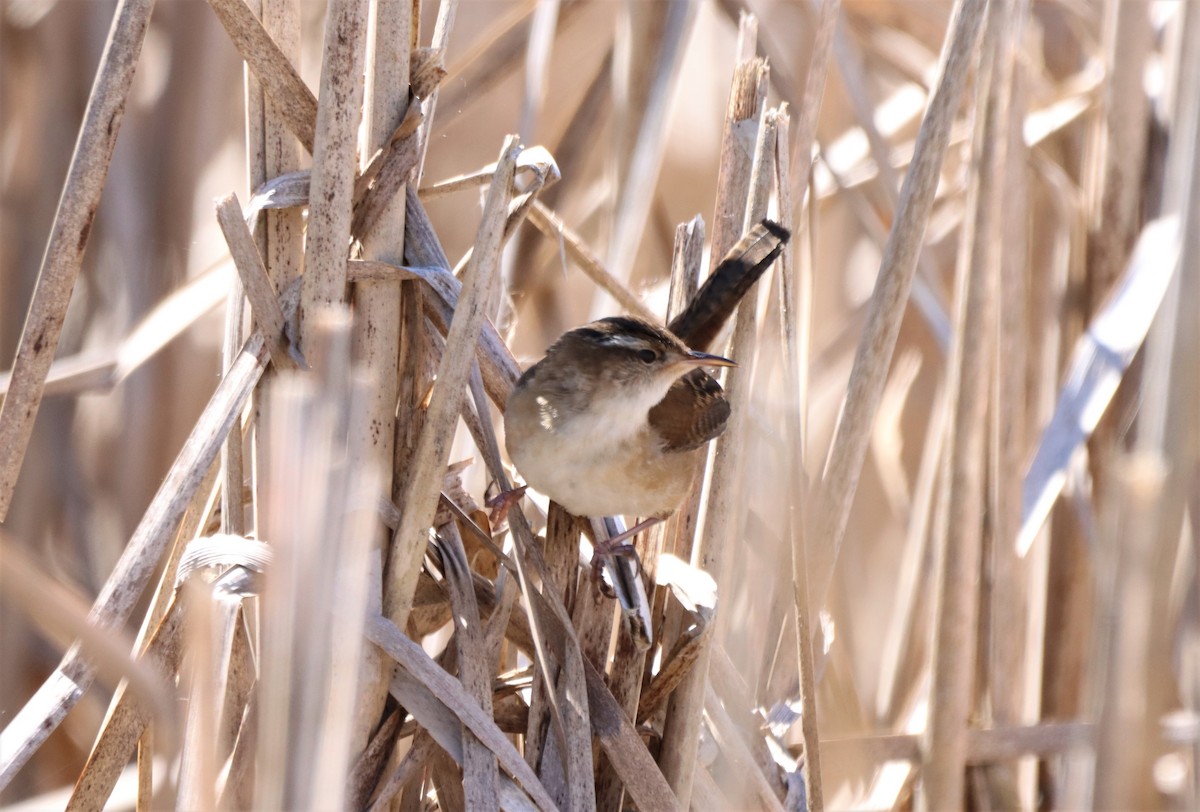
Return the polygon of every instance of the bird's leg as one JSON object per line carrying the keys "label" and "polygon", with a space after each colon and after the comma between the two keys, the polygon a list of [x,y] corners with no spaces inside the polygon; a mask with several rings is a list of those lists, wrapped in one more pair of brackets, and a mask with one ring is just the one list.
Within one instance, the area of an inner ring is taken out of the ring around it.
{"label": "bird's leg", "polygon": [[648,518],[639,522],[632,527],[611,538],[596,543],[594,550],[594,556],[626,554],[634,549],[632,544],[627,541],[639,533],[665,520],[661,518]]}
{"label": "bird's leg", "polygon": [[600,570],[604,557],[619,556],[632,556],[636,558],[636,548],[628,541],[642,531],[663,521],[660,517],[645,519],[617,535],[605,540],[597,540],[593,548],[592,565],[595,577],[602,583]]}

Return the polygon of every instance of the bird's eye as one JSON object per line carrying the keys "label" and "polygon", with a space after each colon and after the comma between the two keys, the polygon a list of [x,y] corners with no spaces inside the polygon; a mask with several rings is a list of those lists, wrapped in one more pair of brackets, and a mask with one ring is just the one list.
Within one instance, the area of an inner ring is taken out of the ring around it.
{"label": "bird's eye", "polygon": [[636,353],[639,360],[646,364],[653,364],[658,358],[657,353],[649,349],[641,349]]}

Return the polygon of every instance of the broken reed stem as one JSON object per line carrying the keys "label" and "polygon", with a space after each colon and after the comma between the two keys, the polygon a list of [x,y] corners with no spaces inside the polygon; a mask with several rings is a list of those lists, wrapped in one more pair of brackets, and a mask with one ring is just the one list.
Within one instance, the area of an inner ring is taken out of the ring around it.
{"label": "broken reed stem", "polygon": [[[122,0],[117,7],[89,98],[14,360],[11,380],[0,411],[0,522],[6,517],[43,395],[47,375],[57,349],[67,311],[104,186],[131,85],[155,0]],[[7,783],[0,769],[0,787]]]}
{"label": "broken reed stem", "polygon": [[816,506],[812,550],[823,552],[811,562],[814,609],[824,605],[864,461],[872,427],[894,349],[924,237],[941,166],[963,88],[974,55],[987,0],[957,0],[943,53],[939,77],[915,143],[912,161],[903,183],[895,220],[888,239],[849,380],[844,408],[832,442]]}
{"label": "broken reed stem", "polygon": [[[309,217],[305,250],[300,321],[302,350],[309,350],[311,328],[305,327],[306,313],[316,312],[320,307],[345,303],[347,296],[347,247],[349,243],[354,181],[356,174],[356,139],[363,99],[362,75],[364,66],[368,8],[366,0],[330,0],[327,18],[320,91],[317,109],[310,194]],[[308,359],[316,365],[318,359]]]}
{"label": "broken reed stem", "polygon": [[[244,293],[250,301],[253,315],[267,343],[267,348],[276,367],[282,369],[296,369],[298,365],[290,354],[286,328],[286,318],[254,240],[242,217],[242,209],[236,195],[232,193],[218,201],[216,208],[217,219],[242,282],[237,295]],[[227,487],[237,484],[236,498],[240,506],[242,496],[241,479],[236,483],[225,482]],[[241,431],[236,436],[236,442],[241,443]],[[229,497],[225,497],[223,508],[228,502]]]}

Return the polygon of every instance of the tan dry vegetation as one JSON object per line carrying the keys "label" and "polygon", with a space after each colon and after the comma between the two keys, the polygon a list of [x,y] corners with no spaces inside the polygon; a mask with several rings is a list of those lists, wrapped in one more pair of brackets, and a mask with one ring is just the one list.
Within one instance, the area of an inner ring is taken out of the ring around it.
{"label": "tan dry vegetation", "polygon": [[[12,360],[0,420],[0,799],[29,808],[468,808],[1195,808],[1199,798],[1200,273],[1195,235],[1200,234],[1200,48],[1200,6],[1171,2],[976,0],[949,2],[243,0],[0,0],[0,352]],[[793,242],[730,329],[732,424],[711,452],[706,482],[669,522],[640,536],[655,647],[644,653],[579,556],[581,523],[531,494],[505,515],[485,504],[516,481],[495,431],[513,380],[566,327],[621,310],[664,320],[706,265],[767,214],[792,228]]]}

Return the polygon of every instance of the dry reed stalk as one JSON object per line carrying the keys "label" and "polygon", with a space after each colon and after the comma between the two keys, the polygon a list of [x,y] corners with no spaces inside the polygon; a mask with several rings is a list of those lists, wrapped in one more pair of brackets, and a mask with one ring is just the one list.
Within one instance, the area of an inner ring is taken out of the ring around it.
{"label": "dry reed stalk", "polygon": [[[773,168],[776,129],[773,118],[768,126],[763,124],[767,68],[763,61],[755,58],[739,64],[735,72],[723,140],[711,256],[724,256],[743,231],[765,216]],[[745,416],[749,405],[749,371],[732,370],[725,383],[733,415],[723,435],[713,444],[704,530],[693,551],[691,562],[720,582],[725,543],[740,534],[745,513],[738,488]],[[701,647],[695,666],[672,695],[664,725],[660,763],[677,796],[685,806],[691,797],[708,668],[708,646]],[[756,298],[751,291],[737,311],[731,352],[749,365],[754,356]],[[746,150],[746,140],[753,133],[756,147]],[[741,34],[754,27],[747,20]]]}
{"label": "dry reed stalk", "polygon": [[961,0],[956,3],[939,68],[940,75],[916,141],[912,161],[902,187],[895,220],[888,239],[849,383],[844,407],[830,450],[817,502],[813,541],[824,553],[811,559],[813,593],[817,606],[824,603],[864,461],[871,428],[895,346],[938,181],[938,176],[970,61],[973,57],[986,5],[982,0]]}
{"label": "dry reed stalk", "polygon": [[[263,174],[266,179],[276,178],[300,169],[300,146],[312,152],[312,135],[316,119],[316,100],[303,82],[296,83],[296,74],[289,66],[298,61],[300,50],[300,15],[299,0],[262,0],[262,24],[273,45],[287,62],[289,70],[277,69],[276,74],[287,79],[290,88],[269,93],[264,90],[263,159]],[[284,290],[299,273],[302,261],[302,242],[300,238],[304,224],[301,210],[267,211],[264,233],[268,248],[263,254],[271,281],[276,290]],[[288,123],[291,114],[303,119],[305,130],[310,134],[307,141],[294,135]],[[292,114],[287,111],[296,103],[303,109]],[[270,49],[254,50],[256,54]],[[257,78],[266,71],[257,71]]]}
{"label": "dry reed stalk", "polygon": [[[0,521],[6,516],[44,392],[45,380],[57,349],[67,311],[104,186],[154,1],[150,0],[122,0],[117,7],[86,108],[14,361],[10,384],[0,409]],[[7,783],[0,766],[0,785]]]}
{"label": "dry reed stalk", "polygon": [[[810,482],[806,466],[808,369],[812,314],[812,275],[802,271],[803,278],[798,278],[793,248],[789,245],[782,252],[776,274],[784,385],[792,397],[785,399],[785,430],[789,439],[786,466],[790,495],[788,510],[793,607],[792,618],[802,713],[801,726],[804,748],[803,780],[807,807],[814,812],[823,812],[824,806],[816,702],[816,687],[808,579],[807,522]],[[780,222],[792,224],[797,221],[792,196],[792,171],[790,161],[790,120],[785,112],[779,115],[775,160],[775,182]],[[810,80],[806,91],[805,108],[819,108],[823,87],[823,68],[816,60],[828,62],[827,49],[822,49],[820,31],[810,68]],[[810,129],[816,117],[815,110],[804,109],[800,115]],[[811,144],[805,154],[811,151],[812,129],[806,134]],[[830,3],[826,3],[822,14],[830,13]]]}
{"label": "dry reed stalk", "polygon": [[266,494],[263,535],[276,541],[274,559],[263,587],[262,673],[258,694],[260,718],[255,805],[267,808],[329,808],[341,803],[348,772],[368,588],[367,584],[378,472],[362,464],[350,469],[349,460],[362,460],[363,452],[348,446],[364,439],[347,432],[366,409],[366,383],[350,374],[350,321],[348,311],[310,312],[310,345],[319,361],[311,375],[278,380],[273,391],[271,435],[268,439],[270,492]]}
{"label": "dry reed stalk", "polygon": [[[222,507],[221,520],[223,533],[242,536],[246,533],[244,488],[246,469],[244,457],[245,446],[241,431],[232,431],[221,452],[222,485],[221,492]],[[242,64],[248,189],[259,189],[268,179],[266,170],[265,115],[266,97],[248,65]],[[231,284],[225,315],[225,328],[222,346],[222,369],[228,367],[242,343],[247,302],[244,293],[245,282],[236,280]],[[269,248],[265,228],[251,238],[261,266]],[[252,14],[261,19],[263,15],[262,0],[250,0],[249,7]]]}
{"label": "dry reed stalk", "polygon": [[[550,695],[557,693],[558,668],[553,665],[548,669],[551,679],[546,679],[540,670],[534,672],[523,753],[527,762],[535,769],[553,797],[561,804],[566,790],[565,773],[562,768],[562,752],[556,747],[550,728],[551,716],[561,699]],[[547,578],[543,586],[549,599],[560,602],[569,613],[576,600],[576,580],[579,557],[579,541],[582,525],[561,506],[551,503],[548,511],[543,554]]]}
{"label": "dry reed stalk", "polygon": [[[789,465],[792,499],[790,503],[792,580],[794,601],[793,619],[797,652],[797,665],[803,709],[802,728],[805,752],[804,776],[807,808],[820,812],[824,807],[816,713],[816,694],[809,606],[807,527],[809,480],[806,468],[809,345],[811,325],[812,285],[811,272],[802,275],[797,286],[792,246],[784,249],[777,274],[786,386],[795,396],[794,404],[788,409],[786,417],[794,458]],[[823,0],[816,25],[794,148],[789,156],[789,119],[781,115],[776,160],[776,185],[781,222],[794,225],[793,194],[803,200],[811,178],[812,150],[841,4],[840,0]],[[797,159],[792,170],[791,154]]]}
{"label": "dry reed stalk", "polygon": [[362,110],[363,88],[360,78],[364,67],[368,4],[363,0],[332,0],[327,13],[321,84],[316,115],[313,160],[300,313],[300,338],[303,349],[307,350],[309,343],[306,313],[315,311],[322,307],[344,303],[347,298],[346,255],[350,232],[354,181],[356,170],[356,137]]}
{"label": "dry reed stalk", "polygon": [[[431,51],[444,59],[459,4],[458,0],[440,0],[431,43]],[[421,146],[421,152],[415,174],[415,184],[419,187],[424,174],[425,158],[427,154],[437,107],[439,90],[435,87],[429,94],[424,106],[426,121]]]}
{"label": "dry reed stalk", "polygon": [[217,741],[216,728],[218,711],[224,699],[223,692],[218,699],[218,657],[215,639],[218,623],[213,589],[189,579],[182,587],[192,593],[188,601],[184,621],[184,645],[189,655],[179,674],[180,685],[188,684],[186,718],[184,724],[176,802],[182,808],[213,809],[216,799]]}
{"label": "dry reed stalk", "polygon": [[[208,519],[219,495],[215,487],[220,465],[213,464],[198,488],[180,524],[149,609],[143,619],[134,648],[139,656],[160,663],[164,674],[170,680],[177,673],[182,652],[181,628],[185,598],[176,592],[176,576],[178,565],[187,544]],[[152,776],[152,713],[122,686],[115,693],[86,764],[76,784],[80,804],[86,807],[109,798],[127,762],[133,739],[137,741],[139,757],[139,792],[144,784],[148,793]],[[168,727],[165,742],[174,741],[175,731]],[[159,747],[164,748],[164,737],[160,734]],[[161,726],[166,720],[160,718],[157,723]]]}
{"label": "dry reed stalk", "polygon": [[[222,477],[221,497],[222,503],[221,518],[222,532],[242,536],[245,532],[243,444],[241,415],[221,448],[220,464]],[[234,361],[244,338],[243,332],[246,298],[243,280],[234,279],[229,287],[226,306],[224,335],[221,355],[222,369],[227,369]],[[241,219],[240,205],[233,199],[232,204],[235,230],[226,235],[227,242],[233,242],[244,235],[248,242],[239,244],[241,260],[247,274],[254,274],[247,257],[253,255],[260,278],[265,281],[266,273],[253,237]],[[280,341],[267,331],[268,351],[282,357],[287,353],[276,346]],[[270,299],[281,318],[282,312],[273,294]],[[282,337],[283,324],[281,319],[277,336]],[[261,290],[256,293],[261,298]]]}
{"label": "dry reed stalk", "polygon": [[396,532],[389,564],[390,573],[384,603],[387,615],[402,622],[410,609],[425,544],[424,534],[433,517],[442,470],[446,464],[452,432],[457,422],[463,392],[484,316],[480,307],[480,300],[489,283],[488,276],[496,271],[505,211],[509,197],[518,150],[515,137],[505,141],[488,195],[477,239],[477,248],[464,276],[464,291],[455,308],[456,317],[449,326],[446,352],[443,356],[422,432],[417,444],[402,501],[406,508]]}
{"label": "dry reed stalk", "polygon": [[[1020,472],[1029,448],[1024,412],[1027,404],[1030,349],[1028,345],[1026,302],[1030,291],[1027,276],[1026,225],[1023,219],[1006,211],[1001,227],[1002,258],[994,384],[992,393],[989,504],[993,530],[988,534],[986,555],[993,574],[991,581],[983,584],[991,596],[984,598],[989,646],[986,679],[990,721],[1000,724],[1016,724],[1024,718],[1023,704],[1030,691],[1024,680],[1024,659],[1030,585],[1029,561],[1018,558],[1009,541],[1016,536],[1020,514]],[[1025,0],[1008,1],[1009,34],[1001,40],[995,63],[1000,92],[1007,101],[1007,117],[1002,129],[1007,166],[1003,184],[1005,200],[1016,200],[1023,197],[1027,155],[1019,125],[1023,118],[1022,99],[1019,93],[1017,47],[1023,36],[1029,7]]]}
{"label": "dry reed stalk", "polygon": [[984,527],[983,514],[987,441],[987,409],[996,356],[994,344],[1000,265],[1000,220],[1003,204],[1007,84],[1003,67],[997,65],[1001,47],[1009,35],[1010,13],[1006,4],[991,5],[977,95],[978,116],[972,162],[976,176],[968,194],[967,204],[972,220],[964,225],[956,284],[957,319],[952,353],[949,390],[954,392],[946,485],[947,513],[942,537],[936,633],[934,640],[927,752],[921,775],[924,805],[930,809],[951,809],[963,803],[967,730],[975,708],[979,589]]}
{"label": "dry reed stalk", "polygon": [[[102,807],[110,795],[144,729],[154,716],[149,708],[126,688],[118,691],[109,710],[105,725],[95,743],[67,805],[67,809],[92,809]],[[186,599],[177,595],[163,619],[147,642],[142,657],[159,669],[164,685],[170,685],[179,668],[183,653],[183,629]],[[159,740],[158,747],[162,747],[163,719],[158,717]]]}
{"label": "dry reed stalk", "polygon": [[[267,348],[276,369],[295,370],[299,365],[291,353],[286,318],[253,238],[242,217],[242,210],[235,194],[231,193],[217,202],[216,215],[242,282],[238,296],[243,292],[250,301],[253,315],[266,342]],[[225,479],[224,488],[236,487],[236,494],[230,494],[223,503],[223,512],[235,508],[240,512],[242,505],[242,482],[240,476],[235,483]],[[237,444],[241,443],[241,430],[235,433]],[[223,464],[228,464],[228,454],[223,460]],[[234,496],[237,500],[230,503],[229,498]]]}
{"label": "dry reed stalk", "polygon": [[550,240],[560,242],[566,253],[595,284],[611,296],[626,312],[653,323],[659,320],[614,274],[607,270],[585,241],[567,227],[560,217],[539,201],[535,201],[529,212],[529,221]]}
{"label": "dry reed stalk", "polygon": [[[366,451],[366,458],[351,465],[368,465],[382,473],[381,494],[389,498],[393,493],[397,406],[400,384],[398,376],[404,284],[399,279],[386,281],[358,281],[353,284],[354,321],[352,355],[373,381],[363,422],[349,428],[358,439],[351,444]],[[410,112],[419,112],[419,104],[410,106],[409,95],[413,6],[408,0],[394,0],[371,5],[368,35],[368,82],[364,94],[365,143],[362,152],[365,157],[389,147],[400,124],[410,120]],[[387,191],[393,195],[379,210],[371,225],[354,229],[362,212],[356,212],[350,231],[363,235],[363,256],[397,264],[403,264],[406,194],[395,194],[404,184],[412,163],[403,171],[392,170],[399,177]],[[373,646],[364,649],[362,694],[357,704],[353,752],[360,753],[380,719],[386,697],[389,670]],[[381,578],[387,566],[383,558],[389,539],[381,526],[375,539],[378,561],[376,577]],[[370,611],[382,612],[382,585]],[[376,177],[377,188],[384,173]]]}
{"label": "dry reed stalk", "polygon": [[557,807],[542,787],[536,776],[510,743],[499,730],[490,716],[486,716],[476,700],[467,693],[460,683],[444,671],[425,654],[418,645],[407,638],[387,619],[377,616],[368,619],[367,636],[402,667],[393,682],[393,694],[397,691],[396,680],[400,680],[409,702],[402,700],[407,708],[421,719],[424,727],[437,738],[442,727],[434,721],[433,713],[448,711],[495,754],[505,771],[521,782],[521,786],[539,808],[552,810]]}
{"label": "dry reed stalk", "polygon": [[[294,6],[287,0],[263,0],[264,21],[260,22],[243,0],[208,0],[237,50],[254,74],[269,100],[268,109],[272,117],[282,120],[309,153],[314,155],[318,114],[318,101],[291,64],[295,56]],[[276,30],[271,34],[266,26],[270,26]],[[267,150],[272,149],[268,140]]]}
{"label": "dry reed stalk", "polygon": [[[453,519],[440,529],[442,557],[455,616],[455,640],[460,682],[467,691],[479,703],[484,715],[494,718],[492,703],[492,685],[490,660],[484,647],[483,629],[471,579],[471,572],[464,546],[455,524]],[[462,779],[466,808],[498,812],[498,777],[496,757],[470,731],[463,731]]]}
{"label": "dry reed stalk", "polygon": [[1090,676],[1092,701],[1090,709],[1097,721],[1093,794],[1088,800],[1096,809],[1151,809],[1158,796],[1153,783],[1153,763],[1160,746],[1157,709],[1149,705],[1153,675],[1146,667],[1152,654],[1152,626],[1160,623],[1154,612],[1155,572],[1155,550],[1166,470],[1160,457],[1136,454],[1112,467],[1114,478],[1106,516],[1102,520],[1097,561],[1095,644]]}

